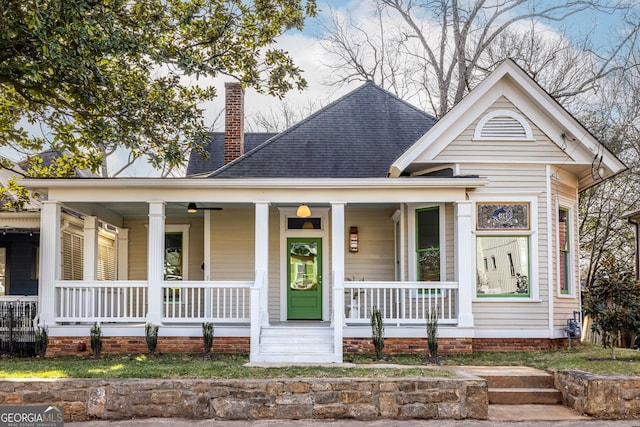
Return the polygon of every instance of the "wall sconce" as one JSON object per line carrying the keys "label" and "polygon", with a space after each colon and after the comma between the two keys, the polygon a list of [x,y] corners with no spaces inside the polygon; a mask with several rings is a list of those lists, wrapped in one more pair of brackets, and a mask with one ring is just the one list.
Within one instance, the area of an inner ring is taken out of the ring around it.
{"label": "wall sconce", "polygon": [[358,249],[359,244],[358,229],[358,227],[352,226],[350,228],[349,247],[349,251],[353,253],[358,252],[359,248]]}
{"label": "wall sconce", "polygon": [[306,218],[310,216],[311,216],[311,212],[310,207],[305,204],[303,204],[298,207],[296,215],[301,218]]}
{"label": "wall sconce", "polygon": [[216,207],[197,207],[196,203],[192,202],[189,202],[187,208],[187,212],[191,214],[195,213],[199,210],[205,210],[218,211],[222,210],[222,208]]}

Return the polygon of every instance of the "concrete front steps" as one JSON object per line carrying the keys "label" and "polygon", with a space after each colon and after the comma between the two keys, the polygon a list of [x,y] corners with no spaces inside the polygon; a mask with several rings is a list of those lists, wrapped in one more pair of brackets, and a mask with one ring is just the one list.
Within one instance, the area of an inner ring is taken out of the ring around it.
{"label": "concrete front steps", "polygon": [[549,405],[562,403],[561,394],[554,386],[554,377],[546,372],[536,369],[525,367],[494,367],[484,366],[480,367],[466,367],[461,369],[487,380],[489,404],[502,405],[528,405],[532,404]]}
{"label": "concrete front steps", "polygon": [[289,322],[287,323],[263,327],[261,331],[259,349],[259,354],[256,358],[255,362],[286,363],[336,363],[336,356],[334,352],[334,333],[332,328],[327,325],[316,322]]}

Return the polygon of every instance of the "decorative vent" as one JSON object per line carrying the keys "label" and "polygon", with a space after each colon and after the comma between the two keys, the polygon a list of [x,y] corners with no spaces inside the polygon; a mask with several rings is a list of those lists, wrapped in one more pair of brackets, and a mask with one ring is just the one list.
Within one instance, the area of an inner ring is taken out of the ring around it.
{"label": "decorative vent", "polygon": [[512,111],[508,110],[500,110],[494,111],[486,115],[478,124],[475,130],[474,139],[489,140],[533,140],[531,128],[523,117]]}

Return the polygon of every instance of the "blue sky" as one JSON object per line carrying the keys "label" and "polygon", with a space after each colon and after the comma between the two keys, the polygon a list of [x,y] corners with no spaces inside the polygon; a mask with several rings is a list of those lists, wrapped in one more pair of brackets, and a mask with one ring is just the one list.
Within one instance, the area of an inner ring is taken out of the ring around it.
{"label": "blue sky", "polygon": [[[311,102],[315,102],[316,106],[325,105],[358,86],[360,82],[339,88],[329,87],[324,83],[331,78],[325,64],[331,61],[319,44],[318,39],[321,30],[318,19],[323,19],[331,9],[343,13],[351,12],[356,17],[361,13],[367,13],[365,6],[374,4],[375,0],[317,0],[319,11],[319,18],[307,22],[304,32],[289,32],[279,39],[280,47],[289,51],[295,62],[305,70],[304,74],[309,83],[308,89],[301,93],[293,91],[286,96],[284,102],[294,110],[307,111]],[[561,23],[552,25],[560,32],[564,32],[571,37],[583,35],[585,31],[593,31],[594,38],[599,44],[598,49],[608,49],[614,32],[619,30],[622,17],[618,15],[596,14],[592,12],[585,12],[569,18]],[[254,91],[247,90],[245,100],[247,124],[258,114],[267,114],[271,111],[277,111],[281,106],[281,102],[271,97],[260,95]],[[219,92],[216,100],[203,106],[205,110],[205,124],[215,130],[221,130],[223,125],[222,120],[214,120],[223,110],[223,95],[224,82],[230,80],[226,76],[213,80]],[[131,171],[132,175],[145,176],[152,174],[148,167],[142,166]],[[544,2],[555,2],[559,0],[529,0],[532,2],[537,1],[538,5]],[[636,0],[628,0],[633,2],[640,11],[640,2]],[[256,130],[249,126],[247,130]]]}

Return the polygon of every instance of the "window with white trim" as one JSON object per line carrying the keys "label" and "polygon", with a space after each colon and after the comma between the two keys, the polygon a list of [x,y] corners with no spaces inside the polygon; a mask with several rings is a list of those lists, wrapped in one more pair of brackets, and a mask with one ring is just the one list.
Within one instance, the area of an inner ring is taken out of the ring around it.
{"label": "window with white trim", "polygon": [[571,267],[570,220],[570,213],[569,209],[563,207],[559,207],[558,212],[558,257],[559,279],[559,289],[561,294],[567,295],[571,293],[570,282],[571,284]]}
{"label": "window with white trim", "polygon": [[441,273],[441,254],[440,231],[440,209],[437,205],[432,207],[417,209],[415,213],[416,241],[416,254],[417,276],[417,281],[440,281]]}
{"label": "window with white trim", "polygon": [[173,280],[188,280],[189,250],[189,229],[190,225],[187,224],[183,225],[165,225],[164,266],[164,280],[170,281]]}
{"label": "window with white trim", "polygon": [[[476,293],[478,298],[495,297],[531,297],[531,249],[530,204],[518,202],[482,202],[476,204],[477,217],[476,222]],[[490,262],[487,269],[487,258]]]}

